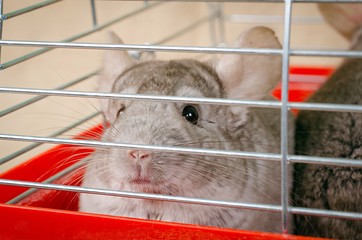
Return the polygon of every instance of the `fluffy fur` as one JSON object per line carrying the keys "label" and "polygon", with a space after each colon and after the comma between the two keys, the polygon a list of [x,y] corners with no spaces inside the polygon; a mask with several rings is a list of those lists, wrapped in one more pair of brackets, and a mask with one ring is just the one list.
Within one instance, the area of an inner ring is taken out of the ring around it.
{"label": "fluffy fur", "polygon": [[[251,159],[225,158],[145,151],[132,151],[114,148],[110,149],[96,149],[91,156],[84,178],[83,186],[88,187],[212,199],[274,204],[280,204],[280,162]],[[280,153],[280,111],[276,109],[258,109],[226,106],[132,101],[113,99],[102,101],[102,109],[106,119],[111,125],[104,133],[102,140],[129,143],[235,150],[270,153]],[[124,51],[109,51],[105,56],[105,64],[100,79],[100,89],[107,89],[112,92],[199,97],[253,99],[268,98],[269,92],[280,82],[281,64],[281,56],[225,55],[213,66],[193,60],[150,61],[134,63]],[[88,212],[202,225],[276,232],[281,232],[280,213],[274,213],[166,202],[85,194],[80,195],[80,211]],[[263,27],[257,27],[247,31],[235,43],[234,47],[280,48],[280,44],[271,30]],[[181,115],[185,105],[191,105],[197,110],[199,117],[197,124],[190,123]],[[290,115],[290,153],[293,148],[293,119]],[[120,42],[113,34],[112,39]]]}
{"label": "fluffy fur", "polygon": [[[343,211],[362,212],[362,168],[350,167],[327,166],[307,164],[295,164],[293,194],[292,196],[296,206]],[[336,112],[301,111],[298,116],[296,124],[296,154],[337,158],[362,159],[362,113]],[[308,101],[317,103],[362,104],[362,59],[351,59],[344,62],[341,66],[331,77]],[[295,215],[295,228],[296,234],[321,237],[344,239],[362,239],[362,221],[356,221],[333,218]],[[355,39],[353,50],[362,50],[362,36],[360,32],[362,20],[362,9],[361,4],[356,5],[350,4],[321,4],[320,7],[329,22],[333,22],[334,27],[350,39]],[[347,22],[345,29],[341,24],[333,21],[340,21]]]}

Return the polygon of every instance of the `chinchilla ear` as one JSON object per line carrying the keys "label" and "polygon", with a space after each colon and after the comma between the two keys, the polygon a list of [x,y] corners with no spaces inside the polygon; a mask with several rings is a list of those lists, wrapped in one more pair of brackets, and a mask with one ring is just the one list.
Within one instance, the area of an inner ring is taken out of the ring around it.
{"label": "chinchilla ear", "polygon": [[[280,55],[274,55],[226,54],[217,62],[215,68],[221,80],[227,96],[228,98],[237,99],[259,100],[269,94],[277,85],[281,81],[282,59]],[[265,48],[280,49],[281,45],[274,33],[271,29],[264,27],[254,27],[245,32],[234,42],[233,47],[236,48]],[[232,107],[231,109],[234,114],[239,115],[246,112],[246,107]]]}
{"label": "chinchilla ear", "polygon": [[[106,50],[104,54],[103,61],[103,67],[100,74],[98,78],[98,91],[103,92],[111,92],[113,84],[117,78],[123,71],[132,66],[135,62],[129,55],[127,51],[115,50]],[[123,44],[123,41],[113,32],[108,32],[108,42],[116,44]],[[106,111],[107,105],[107,99],[100,99],[102,112]]]}
{"label": "chinchilla ear", "polygon": [[348,39],[351,43],[351,48],[354,50],[362,50],[362,3],[337,3],[339,4],[331,3],[319,3],[318,5],[319,9],[327,22],[336,30],[343,36]]}
{"label": "chinchilla ear", "polygon": [[362,25],[362,3],[341,3],[337,4],[333,3],[319,3],[318,5],[319,9],[327,22],[337,30],[341,34],[349,40],[352,40],[353,36]]}

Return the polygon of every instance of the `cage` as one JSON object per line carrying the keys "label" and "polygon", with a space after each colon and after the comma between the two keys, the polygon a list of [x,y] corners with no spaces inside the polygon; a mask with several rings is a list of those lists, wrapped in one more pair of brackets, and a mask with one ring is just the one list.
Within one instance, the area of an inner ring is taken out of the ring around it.
{"label": "cage", "polygon": [[[214,2],[190,1],[86,1],[55,0],[41,1],[0,1],[0,45],[1,49],[0,81],[1,103],[0,122],[1,134],[0,185],[1,239],[36,239],[40,238],[65,239],[286,239],[314,239],[307,237],[200,226],[84,213],[78,212],[78,192],[86,192],[139,198],[191,202],[193,200],[170,196],[164,199],[154,195],[81,188],[79,180],[84,172],[80,170],[86,163],[86,157],[92,153],[94,147],[100,146],[99,137],[103,130],[102,118],[98,108],[97,97],[110,97],[105,93],[94,93],[96,76],[99,70],[103,50],[113,48],[128,50],[131,56],[138,58],[148,51],[156,54],[158,59],[198,58],[206,60],[209,56],[230,51],[227,44],[245,29],[257,25],[268,26],[274,30],[282,42],[283,48],[277,54],[283,55],[283,78],[281,84],[273,91],[273,95],[281,100],[278,106],[284,115],[290,107],[295,114],[300,109],[312,109],[329,110],[337,106],[302,104],[334,71],[345,57],[362,57],[362,52],[346,51],[350,44],[326,24],[317,9],[315,1],[218,1]],[[277,211],[284,216],[281,224],[287,233],[287,214],[304,214],[346,218],[361,222],[362,213],[349,213],[316,209],[304,209],[288,206],[288,193],[284,190],[281,194],[282,204],[273,208],[262,204],[235,203],[228,206],[258,211]],[[309,157],[302,159],[287,153],[278,156],[281,160],[281,168],[286,168],[287,162],[306,162],[312,164],[336,164],[333,160]],[[105,44],[106,32],[110,29],[118,33],[128,45],[116,45]],[[204,201],[196,199],[196,204],[226,206],[222,201]],[[361,161],[353,161],[352,166],[361,166]],[[361,106],[356,106],[351,110],[361,112]],[[148,100],[154,100],[158,96],[148,96]],[[175,101],[171,96],[166,96],[166,100]],[[286,126],[282,126],[282,132],[286,130]],[[281,152],[287,148],[283,144]]]}

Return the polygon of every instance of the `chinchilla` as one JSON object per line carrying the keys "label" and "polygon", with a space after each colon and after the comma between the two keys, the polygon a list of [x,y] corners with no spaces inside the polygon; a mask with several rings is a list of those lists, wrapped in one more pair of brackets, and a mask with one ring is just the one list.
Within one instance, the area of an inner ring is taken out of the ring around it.
{"label": "chinchilla", "polygon": [[[280,204],[281,180],[280,162],[249,158],[245,159],[226,157],[191,155],[167,152],[142,150],[131,150],[116,148],[98,148],[89,158],[82,186],[96,188],[230,201],[271,204]],[[134,101],[119,99],[102,99],[101,108],[109,125],[102,137],[103,141],[153,145],[158,145],[268,153],[280,153],[280,110],[230,105],[219,105]],[[105,53],[104,64],[99,80],[99,90],[103,92],[191,97],[224,98],[257,100],[272,99],[269,95],[281,79],[281,55],[226,54],[216,61],[202,62],[190,59],[163,61],[133,61],[125,51],[110,50]],[[281,232],[281,213],[161,201],[87,194],[80,194],[80,211],[146,219],[232,228],[248,229],[272,232]],[[273,31],[264,27],[256,27],[246,31],[234,43],[235,48],[280,48],[281,46]],[[289,127],[290,153],[294,148],[294,118],[290,116]],[[112,42],[121,43],[120,39],[112,33]]]}
{"label": "chinchilla", "polygon": [[[358,167],[335,166],[307,164],[298,163],[294,167],[294,181],[292,195],[295,206],[322,209],[362,213],[362,168]],[[304,110],[299,113],[296,123],[296,153],[302,155],[352,159],[362,159],[362,112],[329,112]],[[309,98],[308,102],[362,105],[362,58],[356,59],[347,59],[324,84]],[[347,239],[362,239],[362,221],[312,216],[294,215],[295,234],[330,238]],[[352,42],[352,50],[362,51],[362,4],[319,4],[320,9],[328,22],[344,36]]]}

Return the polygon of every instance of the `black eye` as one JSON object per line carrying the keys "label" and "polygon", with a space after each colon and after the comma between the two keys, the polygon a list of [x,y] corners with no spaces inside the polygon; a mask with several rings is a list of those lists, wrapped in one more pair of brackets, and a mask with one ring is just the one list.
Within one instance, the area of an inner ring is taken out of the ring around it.
{"label": "black eye", "polygon": [[195,107],[191,106],[185,106],[182,112],[182,116],[188,121],[193,124],[197,124],[198,118],[199,118],[198,113]]}
{"label": "black eye", "polygon": [[122,105],[121,106],[117,112],[116,116],[117,118],[122,114],[125,109],[125,107],[126,106]]}

